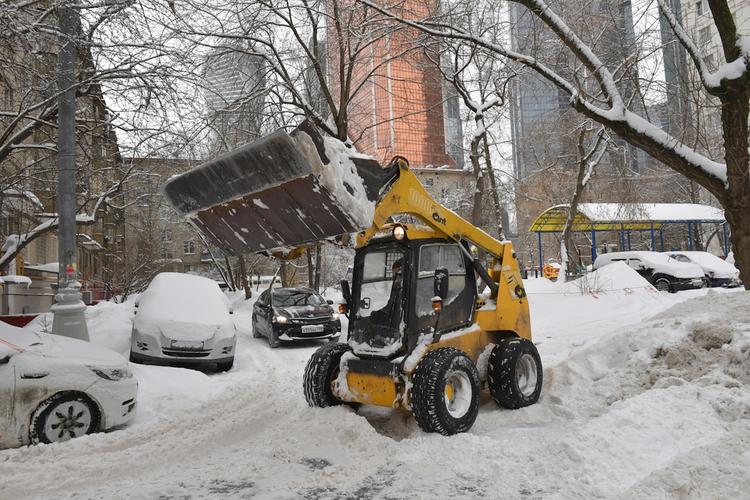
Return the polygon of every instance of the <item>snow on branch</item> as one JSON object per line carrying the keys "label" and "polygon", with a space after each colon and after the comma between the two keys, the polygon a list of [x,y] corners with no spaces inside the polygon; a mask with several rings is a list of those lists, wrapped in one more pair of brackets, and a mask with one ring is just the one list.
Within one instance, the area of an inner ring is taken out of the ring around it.
{"label": "snow on branch", "polygon": [[681,44],[686,50],[695,65],[702,82],[707,91],[713,94],[720,89],[723,80],[730,81],[737,80],[747,75],[750,59],[750,48],[741,39],[738,44],[742,55],[733,61],[721,65],[716,72],[710,72],[705,62],[704,54],[691,38],[678,21],[665,0],[658,0],[659,8]]}

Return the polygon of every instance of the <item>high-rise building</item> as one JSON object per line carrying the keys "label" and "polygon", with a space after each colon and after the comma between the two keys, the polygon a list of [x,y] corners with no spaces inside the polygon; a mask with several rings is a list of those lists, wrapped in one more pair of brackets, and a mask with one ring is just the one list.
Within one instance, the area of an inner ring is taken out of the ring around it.
{"label": "high-rise building", "polygon": [[[568,95],[529,68],[515,77],[511,89],[511,126],[514,173],[518,179],[525,179],[532,173],[542,169],[558,159],[575,155],[575,139],[567,136],[577,124],[575,112],[571,109]],[[642,111],[637,97],[638,79],[637,68],[626,60],[636,50],[631,1],[613,0],[597,2],[562,2],[552,0],[552,8],[561,13],[573,30],[577,31],[607,67],[615,74],[620,92],[635,112]],[[595,95],[597,84],[593,78],[580,70],[580,64],[538,17],[519,4],[510,3],[511,44],[515,51],[532,55],[551,67],[565,78],[574,78]],[[612,170],[638,173],[649,160],[646,154],[622,142],[620,158],[610,157]]]}
{"label": "high-rise building", "polygon": [[265,74],[266,66],[262,57],[251,55],[239,48],[223,47],[216,50],[206,58],[205,72],[206,88],[205,92],[206,100],[210,113],[211,124],[215,134],[214,149],[218,152],[232,149],[258,138],[261,134],[262,113],[265,100]]}
{"label": "high-rise building", "polygon": [[[413,43],[420,35],[409,29],[402,29],[372,42],[355,64],[354,88],[361,86],[350,102],[348,108],[350,137],[360,151],[370,154],[383,164],[396,154],[406,157],[414,167],[440,167],[463,168],[461,120],[457,94],[449,91],[435,63],[438,51],[434,51],[434,59],[425,55],[422,45]],[[407,0],[398,7],[415,18],[427,16],[438,8],[438,0]],[[336,86],[338,62],[335,50],[331,50],[330,78]]]}

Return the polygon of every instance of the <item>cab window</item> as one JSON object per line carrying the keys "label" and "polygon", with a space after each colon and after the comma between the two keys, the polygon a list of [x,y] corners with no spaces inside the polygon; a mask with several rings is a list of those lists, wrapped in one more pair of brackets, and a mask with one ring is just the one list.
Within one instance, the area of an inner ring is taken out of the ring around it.
{"label": "cab window", "polygon": [[475,297],[475,285],[471,273],[467,273],[466,262],[460,248],[455,244],[427,244],[420,248],[415,302],[415,306],[419,330],[424,331],[434,326],[435,316],[432,310],[432,298],[434,294],[434,274],[436,269],[443,268],[447,269],[449,274],[449,284],[447,297],[443,299],[443,309],[438,327],[439,330],[449,329],[467,322],[471,319]]}

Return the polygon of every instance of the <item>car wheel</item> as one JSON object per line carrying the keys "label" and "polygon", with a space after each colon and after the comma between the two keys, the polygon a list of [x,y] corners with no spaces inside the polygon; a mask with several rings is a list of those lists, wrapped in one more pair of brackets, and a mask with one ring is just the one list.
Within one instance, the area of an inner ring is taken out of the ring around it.
{"label": "car wheel", "polygon": [[279,340],[278,335],[274,330],[273,327],[271,327],[268,338],[269,346],[272,348],[277,348],[281,345],[281,341]]}
{"label": "car wheel", "polygon": [[322,408],[339,405],[343,402],[333,395],[332,382],[338,377],[341,357],[346,353],[351,351],[351,347],[343,343],[329,343],[317,349],[309,360],[304,371],[303,384],[305,398],[309,406]]}
{"label": "car wheel", "polygon": [[446,435],[451,435],[469,430],[476,419],[479,408],[479,375],[473,362],[460,350],[453,348],[440,348],[429,352],[419,363],[414,371],[412,378],[411,402],[412,412],[420,428],[426,432],[436,432]]}
{"label": "car wheel", "polygon": [[252,337],[255,338],[261,338],[261,334],[258,331],[256,324],[257,320],[254,314],[251,321],[251,325]]}
{"label": "car wheel", "polygon": [[520,338],[504,340],[492,349],[488,362],[488,386],[492,397],[499,406],[509,409],[516,409],[534,404],[538,401],[541,391],[543,379],[542,363],[537,350],[533,343],[526,339]]}
{"label": "car wheel", "polygon": [[668,279],[666,278],[659,278],[655,280],[654,284],[655,288],[659,291],[663,291],[672,292],[671,285]]}
{"label": "car wheel", "polygon": [[30,428],[30,438],[33,443],[48,443],[59,442],[82,436],[97,431],[100,421],[100,415],[98,407],[85,395],[81,393],[68,392],[55,394],[40,404],[32,417]]}
{"label": "car wheel", "polygon": [[705,277],[704,277],[702,281],[703,281],[703,285],[702,288],[711,288],[711,283],[709,278]]}
{"label": "car wheel", "polygon": [[231,370],[233,367],[234,362],[234,358],[231,359],[231,360],[223,362],[217,363],[217,370],[220,372],[225,372]]}

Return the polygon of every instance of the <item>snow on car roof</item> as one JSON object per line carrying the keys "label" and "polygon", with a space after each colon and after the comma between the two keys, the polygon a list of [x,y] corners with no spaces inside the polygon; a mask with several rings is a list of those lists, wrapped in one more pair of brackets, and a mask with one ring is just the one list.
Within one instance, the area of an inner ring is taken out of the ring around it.
{"label": "snow on car roof", "polygon": [[139,309],[137,317],[143,319],[169,318],[185,322],[194,322],[204,324],[221,324],[227,321],[230,304],[228,299],[219,288],[218,283],[208,278],[180,273],[165,272],[155,276],[146,290],[139,299]]}

